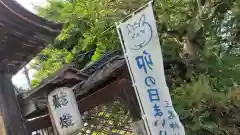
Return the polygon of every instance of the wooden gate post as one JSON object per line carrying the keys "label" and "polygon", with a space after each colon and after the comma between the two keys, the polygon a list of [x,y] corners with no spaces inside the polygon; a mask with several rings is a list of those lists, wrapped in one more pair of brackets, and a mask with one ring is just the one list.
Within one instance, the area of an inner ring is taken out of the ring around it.
{"label": "wooden gate post", "polygon": [[11,81],[11,76],[8,74],[6,69],[4,65],[2,64],[0,64],[0,115],[2,122],[0,122],[0,131],[2,132],[1,135],[27,135],[26,128],[25,130],[23,119],[22,119],[20,110],[16,97],[12,82]]}
{"label": "wooden gate post", "polygon": [[129,110],[132,118],[133,119],[133,123],[131,125],[135,134],[138,135],[147,135],[147,133],[143,120],[141,118],[141,111],[139,103],[138,103],[136,94],[131,82],[130,81],[126,79],[122,79],[121,81],[120,79],[120,86],[124,86],[122,88],[121,99],[123,99],[123,100],[128,107]]}

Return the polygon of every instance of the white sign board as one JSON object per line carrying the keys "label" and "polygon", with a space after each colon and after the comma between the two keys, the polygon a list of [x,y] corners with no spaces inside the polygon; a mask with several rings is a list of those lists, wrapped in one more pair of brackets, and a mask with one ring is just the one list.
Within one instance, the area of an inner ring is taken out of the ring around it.
{"label": "white sign board", "polygon": [[157,31],[156,23],[154,17],[153,10],[150,2],[149,5],[144,9],[125,22],[120,22],[117,26],[118,32],[128,65],[129,69],[139,102],[142,112],[142,117],[145,122],[146,129],[149,135],[185,135],[184,128],[179,119],[179,117],[173,108],[171,99],[167,85],[165,79],[162,53]]}
{"label": "white sign board", "polygon": [[61,88],[59,88],[50,93],[48,97],[49,107],[54,121],[58,131],[60,135],[71,135],[80,131],[83,126],[82,118],[81,117],[76,101],[75,96],[71,88],[63,87]]}

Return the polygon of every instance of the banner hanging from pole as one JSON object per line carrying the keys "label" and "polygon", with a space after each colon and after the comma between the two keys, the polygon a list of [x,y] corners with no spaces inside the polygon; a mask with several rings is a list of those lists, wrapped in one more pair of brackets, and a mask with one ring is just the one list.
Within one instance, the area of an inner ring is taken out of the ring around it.
{"label": "banner hanging from pole", "polygon": [[75,97],[75,96],[71,88],[65,87],[61,87],[63,88],[59,88],[50,93],[48,97],[49,107],[49,111],[51,111],[52,116],[57,129],[60,135],[70,135],[75,134],[81,131],[81,128],[83,128],[83,123],[81,115],[78,109],[77,103]]}
{"label": "banner hanging from pole", "polygon": [[150,2],[147,7],[131,17],[128,21],[117,23],[117,28],[119,36],[131,76],[134,87],[141,107],[142,115],[142,119],[144,120],[147,131],[149,135],[185,135],[185,131],[183,126],[180,121],[179,117],[175,111],[172,105],[172,101],[170,95],[165,79],[162,53],[157,31],[157,29],[152,6],[152,2]]}

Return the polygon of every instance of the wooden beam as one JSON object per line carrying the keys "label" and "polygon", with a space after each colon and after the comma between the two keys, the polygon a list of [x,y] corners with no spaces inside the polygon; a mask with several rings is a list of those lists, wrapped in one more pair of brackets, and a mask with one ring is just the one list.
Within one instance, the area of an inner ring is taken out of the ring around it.
{"label": "wooden beam", "polygon": [[0,24],[0,32],[1,30],[0,37],[0,41],[2,42],[4,40],[5,36],[8,31],[4,25],[4,23],[2,26],[0,22]]}
{"label": "wooden beam", "polygon": [[[2,20],[8,24],[9,24],[14,27],[19,29],[23,29],[19,27],[24,26],[23,28],[27,29],[30,33],[31,30],[37,32],[41,33],[45,35],[51,36],[53,34],[57,34],[61,31],[58,29],[45,29],[49,27],[43,28],[45,27],[41,27],[34,25],[33,24],[23,20],[13,14],[6,9],[4,8],[0,8],[0,14],[1,18],[0,20]],[[41,25],[40,23],[39,25]]]}
{"label": "wooden beam", "polygon": [[[130,81],[126,79],[120,79],[122,80],[118,80],[103,88],[90,95],[78,102],[78,107],[81,113],[83,113],[93,108],[98,105],[103,104],[104,104],[113,100],[117,97],[118,97],[124,101],[128,107],[132,116],[134,120],[136,120],[140,119],[140,110],[137,102],[136,97],[134,90]],[[49,116],[48,115],[46,116],[32,121],[28,121],[26,124],[27,129],[34,131],[40,129],[46,128],[51,126],[51,124]]]}
{"label": "wooden beam", "polygon": [[[1,0],[3,3],[11,9],[18,14],[19,14],[24,17],[25,17],[30,20],[32,20],[32,21],[40,24],[44,26],[48,26],[54,29],[61,29],[61,25],[59,24],[57,25],[52,22],[46,20],[30,12],[17,3],[16,1],[12,0]],[[16,14],[15,16],[17,17]]]}
{"label": "wooden beam", "polygon": [[4,125],[4,130],[5,134],[0,134],[3,135],[26,135],[27,133],[24,126],[22,117],[21,116],[19,105],[18,105],[13,86],[9,76],[6,71],[8,71],[7,70],[3,64],[0,64],[0,113],[2,116],[3,121]]}

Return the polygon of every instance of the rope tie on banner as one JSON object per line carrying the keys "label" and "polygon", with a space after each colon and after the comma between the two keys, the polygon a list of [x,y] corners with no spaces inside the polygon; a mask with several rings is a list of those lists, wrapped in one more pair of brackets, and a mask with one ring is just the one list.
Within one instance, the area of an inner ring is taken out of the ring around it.
{"label": "rope tie on banner", "polygon": [[116,27],[116,23],[117,25],[120,21],[121,22],[134,15],[139,11],[144,8],[153,3],[153,0],[150,0],[150,1],[143,5],[139,8],[135,10],[131,13],[127,15],[127,16],[122,19],[121,19],[118,21],[117,21],[107,29],[100,34],[100,36],[104,35],[105,33],[111,30],[111,29]]}

